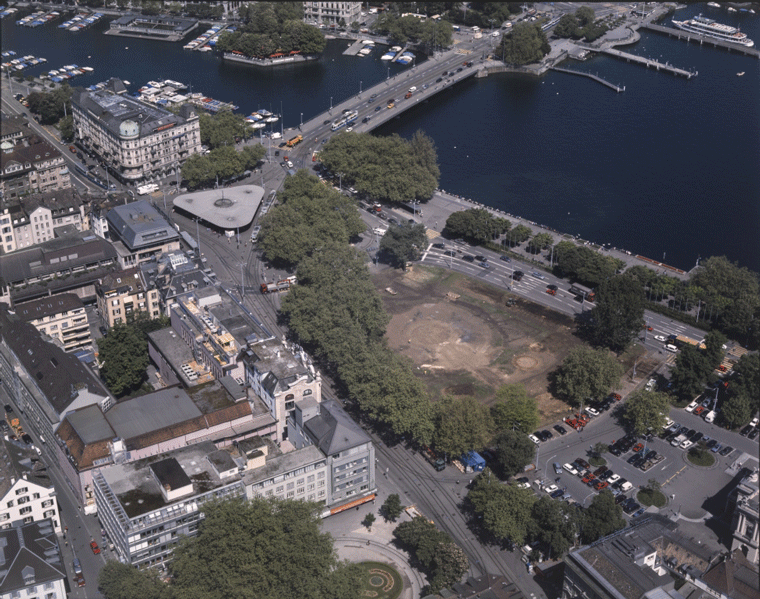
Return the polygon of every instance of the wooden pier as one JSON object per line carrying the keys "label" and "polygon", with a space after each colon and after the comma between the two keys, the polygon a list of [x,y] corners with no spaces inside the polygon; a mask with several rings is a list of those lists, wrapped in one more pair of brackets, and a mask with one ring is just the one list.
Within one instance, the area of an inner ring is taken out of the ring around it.
{"label": "wooden pier", "polygon": [[691,72],[666,63],[661,63],[657,61],[611,48],[598,50],[601,52],[613,56],[624,59],[629,62],[634,62],[645,65],[647,68],[652,67],[658,71],[663,70],[678,75],[686,77],[688,79],[699,74],[696,72]]}
{"label": "wooden pier", "polygon": [[596,75],[586,72],[579,71],[558,67],[550,67],[552,70],[565,73],[586,77],[598,82],[615,91],[619,93],[625,91],[625,86],[620,87],[607,81]]}
{"label": "wooden pier", "polygon": [[649,23],[642,23],[640,27],[646,29],[665,34],[689,41],[697,41],[701,44],[706,44],[751,56],[760,58],[760,52],[757,48],[752,48],[704,36],[694,33],[682,30]]}

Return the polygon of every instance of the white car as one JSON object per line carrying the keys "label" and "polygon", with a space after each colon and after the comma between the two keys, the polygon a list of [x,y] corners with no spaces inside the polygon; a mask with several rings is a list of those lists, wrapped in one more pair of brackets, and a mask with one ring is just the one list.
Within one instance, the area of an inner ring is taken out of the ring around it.
{"label": "white car", "polygon": [[679,446],[680,448],[685,450],[692,446],[693,442],[688,439],[687,439],[682,442],[681,442]]}
{"label": "white car", "polygon": [[666,340],[666,338],[664,336],[660,335],[655,335],[654,338],[656,341],[665,342]]}
{"label": "white car", "polygon": [[599,415],[599,411],[591,407],[586,407],[584,411],[589,415],[593,417],[595,417]]}
{"label": "white car", "polygon": [[578,472],[576,468],[575,468],[569,463],[565,463],[562,468],[572,475],[577,475]]}
{"label": "white car", "polygon": [[544,491],[548,494],[550,494],[558,490],[558,486],[554,484],[553,484],[544,488]]}
{"label": "white car", "polygon": [[627,481],[624,484],[620,486],[620,490],[624,493],[633,488],[633,484]]}
{"label": "white car", "polygon": [[697,401],[692,401],[691,403],[684,408],[687,412],[693,412],[694,409],[699,405]]}
{"label": "white car", "polygon": [[620,481],[621,476],[617,474],[613,474],[608,478],[606,482],[610,485],[612,485],[618,481],[619,479]]}
{"label": "white car", "polygon": [[519,488],[524,489],[531,487],[529,486],[531,485],[527,482],[520,482],[515,485]]}
{"label": "white car", "polygon": [[647,382],[646,389],[648,391],[653,391],[656,385],[656,379],[652,378]]}
{"label": "white car", "polygon": [[286,163],[288,167],[289,168],[293,168],[294,165],[292,161],[288,160]]}
{"label": "white car", "polygon": [[411,86],[408,91],[411,93],[412,93],[418,90],[417,89],[416,86]]}
{"label": "white car", "polygon": [[664,347],[665,350],[672,353],[676,353],[678,350],[677,346],[676,346],[672,344],[665,344]]}
{"label": "white car", "polygon": [[757,416],[753,418],[749,424],[749,425],[753,427],[757,427],[759,420]]}
{"label": "white car", "polygon": [[528,435],[528,438],[537,445],[540,444],[540,441],[535,435],[531,434],[532,435]]}
{"label": "white car", "polygon": [[380,237],[382,237],[387,231],[388,230],[378,227],[374,229],[373,230],[374,234]]}
{"label": "white car", "polygon": [[353,129],[354,128],[350,126],[346,128],[346,132],[351,132]]}

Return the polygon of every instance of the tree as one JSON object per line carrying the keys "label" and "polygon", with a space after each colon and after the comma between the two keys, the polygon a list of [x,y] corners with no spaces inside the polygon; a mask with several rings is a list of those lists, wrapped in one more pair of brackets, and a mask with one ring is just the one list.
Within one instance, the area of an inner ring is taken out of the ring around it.
{"label": "tree", "polygon": [[175,550],[173,559],[169,565],[176,599],[210,599],[218,597],[251,597],[251,580],[256,580],[256,587],[268,596],[346,599],[354,596],[359,580],[357,567],[337,562],[330,534],[321,533],[316,503],[257,498],[250,501],[232,499],[204,504],[203,509],[205,517],[200,523],[197,537],[184,540]]}
{"label": "tree", "polygon": [[548,233],[538,233],[531,239],[528,245],[529,250],[534,254],[538,253],[547,248],[551,247],[554,241],[552,236]]}
{"label": "tree", "polygon": [[593,447],[592,452],[596,457],[601,457],[605,453],[609,451],[609,445],[601,441],[596,443]]}
{"label": "tree", "polygon": [[509,64],[521,65],[538,62],[544,58],[551,50],[545,34],[538,24],[523,22],[514,26],[510,35],[503,36],[500,50],[505,62]]}
{"label": "tree", "polygon": [[618,270],[624,269],[625,265],[621,260],[600,254],[585,246],[578,246],[572,241],[561,241],[555,247],[555,270],[559,274],[593,287],[614,276]]}
{"label": "tree", "polygon": [[736,375],[733,382],[733,387],[736,392],[742,392],[749,398],[752,403],[752,412],[760,410],[760,354],[756,353],[747,353],[742,356],[734,367],[734,371]]}
{"label": "tree", "polygon": [[612,355],[606,350],[589,348],[585,346],[577,346],[570,350],[554,376],[554,391],[573,405],[581,405],[589,399],[599,399],[605,396],[610,390],[619,386],[619,380],[623,373],[622,367]]}
{"label": "tree", "polygon": [[215,176],[220,181],[232,178],[242,174],[245,169],[245,163],[240,153],[236,151],[234,147],[227,146],[223,146],[212,150],[209,156],[210,161],[214,170]]}
{"label": "tree", "polygon": [[584,544],[589,544],[599,539],[625,527],[626,523],[622,516],[622,508],[614,502],[614,497],[610,491],[605,489],[594,497],[590,505],[583,514],[582,522],[581,539]]}
{"label": "tree", "polygon": [[436,592],[441,589],[449,587],[453,584],[461,582],[462,578],[468,571],[470,566],[469,561],[465,553],[459,546],[452,542],[440,543],[433,558],[432,567],[433,574],[429,584],[429,591]]}
{"label": "tree", "polygon": [[567,552],[574,542],[579,518],[578,511],[573,507],[544,495],[539,500],[533,503],[531,510],[531,517],[528,528],[530,537],[550,549],[551,557],[555,559],[559,558]]}
{"label": "tree", "polygon": [[628,397],[624,407],[624,413],[623,418],[627,423],[629,430],[639,437],[650,430],[657,432],[664,428],[666,417],[669,412],[670,405],[668,395],[658,392],[651,392],[643,390],[639,390]]}
{"label": "tree", "polygon": [[736,428],[747,424],[751,419],[753,414],[757,408],[751,400],[745,389],[740,389],[733,391],[723,404],[721,413],[722,417],[731,428]]}
{"label": "tree", "polygon": [[252,137],[252,129],[245,121],[243,116],[228,110],[223,110],[213,115],[202,113],[199,114],[199,122],[201,143],[212,149],[227,146],[235,147],[236,138],[245,139]]}
{"label": "tree", "polygon": [[207,185],[214,181],[216,176],[214,165],[209,157],[199,154],[193,154],[186,160],[181,169],[182,178],[187,181],[190,188],[195,188]]}
{"label": "tree", "polygon": [[366,514],[366,515],[362,522],[363,525],[369,529],[375,521],[376,519],[375,515],[370,512]]}
{"label": "tree", "polygon": [[516,245],[521,243],[529,239],[532,234],[532,230],[528,227],[522,224],[518,224],[515,228],[510,230],[508,235],[508,239],[510,246]]}
{"label": "tree", "polygon": [[462,397],[445,396],[435,405],[436,419],[436,428],[434,438],[435,449],[453,456],[458,456],[474,449],[479,449],[487,445],[491,437],[491,421],[488,408],[470,396]]}
{"label": "tree", "polygon": [[395,203],[428,200],[438,186],[440,171],[437,165],[437,156],[432,140],[419,131],[410,142],[395,134],[387,137],[378,137],[363,133],[350,133],[344,132],[332,137],[320,152],[320,161],[332,172],[341,173],[344,184],[348,182],[361,194],[368,195],[380,201]]}
{"label": "tree", "polygon": [[62,140],[68,142],[72,141],[74,138],[73,117],[70,113],[69,115],[61,119],[58,123],[59,132],[60,132]]}
{"label": "tree", "polygon": [[394,522],[400,516],[403,511],[403,508],[398,494],[390,494],[381,507],[381,512],[386,519]]}
{"label": "tree", "polygon": [[593,24],[595,17],[595,13],[594,9],[589,6],[581,6],[575,11],[575,16],[580,27],[584,27],[590,23]]}
{"label": "tree", "polygon": [[493,216],[489,210],[473,208],[462,211],[453,212],[447,219],[445,227],[445,232],[449,237],[456,238],[462,237],[472,242],[482,244],[490,241],[496,236],[509,230],[511,223],[505,219]]}
{"label": "tree", "polygon": [[703,392],[704,384],[714,367],[710,365],[705,356],[698,348],[687,343],[681,349],[676,357],[675,365],[671,371],[671,387],[674,394],[681,400],[691,400]]}
{"label": "tree", "polygon": [[583,322],[583,331],[593,344],[605,347],[617,352],[623,351],[644,327],[644,295],[642,286],[636,278],[628,275],[619,275],[604,281],[600,284],[596,294],[596,303]]}
{"label": "tree", "polygon": [[27,95],[27,99],[30,111],[39,115],[41,124],[52,124],[57,122],[67,114],[72,114],[70,100],[73,92],[68,84],[65,84],[49,92],[33,92]]}
{"label": "tree", "polygon": [[98,587],[106,599],[134,599],[138,597],[142,599],[172,599],[172,588],[159,580],[157,571],[152,569],[138,570],[130,565],[111,560],[105,564],[98,575]]}
{"label": "tree", "polygon": [[728,341],[725,335],[719,331],[711,331],[705,336],[704,340],[705,348],[704,353],[707,363],[714,369],[721,364],[725,352],[723,346]]}
{"label": "tree", "polygon": [[117,398],[137,390],[147,378],[146,370],[148,365],[147,344],[146,338],[136,326],[120,323],[112,327],[107,336],[98,341],[98,346],[101,376],[109,389]]}
{"label": "tree", "polygon": [[490,410],[495,430],[500,431],[510,429],[517,430],[527,434],[536,428],[541,420],[536,400],[528,395],[524,385],[519,384],[504,385],[496,392],[495,401]]}
{"label": "tree", "polygon": [[406,267],[407,262],[419,259],[422,248],[426,245],[425,227],[421,224],[403,224],[401,225],[391,225],[381,239],[379,246],[381,252],[389,258],[391,263],[398,267]]}
{"label": "tree", "polygon": [[240,153],[243,160],[245,170],[246,169],[252,169],[257,166],[260,161],[266,154],[266,149],[260,144],[255,144],[257,145],[243,147]]}
{"label": "tree", "polygon": [[496,449],[495,453],[497,462],[503,476],[508,477],[522,471],[528,464],[532,463],[535,457],[535,445],[524,433],[507,429],[500,432],[495,439]]}
{"label": "tree", "polygon": [[482,518],[483,527],[499,541],[510,541],[515,544],[522,545],[527,534],[532,505],[535,499],[530,489],[522,489],[514,485],[504,485],[486,468],[475,480],[467,496],[468,501],[476,514]]}
{"label": "tree", "polygon": [[577,18],[572,14],[563,14],[554,29],[554,33],[557,37],[566,38],[574,37],[575,38],[580,37],[579,32],[579,26]]}

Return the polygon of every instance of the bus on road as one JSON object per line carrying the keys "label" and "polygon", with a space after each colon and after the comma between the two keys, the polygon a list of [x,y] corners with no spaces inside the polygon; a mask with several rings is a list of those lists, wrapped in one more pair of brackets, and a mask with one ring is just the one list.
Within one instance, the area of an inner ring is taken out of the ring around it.
{"label": "bus on road", "polygon": [[570,286],[570,292],[583,300],[594,302],[595,298],[595,292],[591,289],[580,284],[575,283]]}

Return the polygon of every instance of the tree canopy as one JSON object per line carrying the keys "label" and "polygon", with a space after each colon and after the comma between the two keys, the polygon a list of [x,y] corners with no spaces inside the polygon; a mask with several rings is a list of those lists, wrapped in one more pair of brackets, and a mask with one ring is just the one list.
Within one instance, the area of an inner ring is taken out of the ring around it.
{"label": "tree canopy", "polygon": [[159,580],[157,570],[151,569],[139,570],[128,564],[123,564],[114,560],[108,560],[98,575],[98,588],[106,599],[173,599],[173,593],[170,586]]}
{"label": "tree canopy", "polygon": [[601,349],[594,349],[584,346],[578,346],[570,350],[554,376],[554,391],[573,405],[580,405],[591,399],[595,400],[600,399],[619,386],[619,380],[623,373],[622,367],[614,357],[608,351]]}
{"label": "tree canopy", "polygon": [[533,493],[528,489],[523,489],[513,485],[504,485],[487,467],[475,480],[467,496],[468,501],[476,515],[482,517],[483,527],[499,541],[522,545],[527,535],[532,506],[535,500]]}
{"label": "tree canopy", "polygon": [[524,470],[525,466],[532,463],[535,458],[536,448],[535,444],[531,441],[525,433],[514,430],[506,429],[497,434],[495,441],[496,448],[495,453],[497,463],[502,475],[506,477],[512,476]]}
{"label": "tree canopy", "polygon": [[324,185],[318,178],[302,169],[295,176],[287,178],[278,204],[264,217],[258,244],[268,260],[289,265],[296,265],[313,252],[332,244],[348,246],[349,240],[365,230],[366,226],[360,218],[353,201],[337,191]]}
{"label": "tree canopy", "polygon": [[345,599],[354,598],[360,575],[357,566],[337,562],[330,535],[321,531],[316,505],[308,502],[270,499],[237,500],[233,499],[203,505],[205,518],[201,521],[197,537],[183,540],[175,550],[169,569],[173,579],[171,585],[175,599],[214,599],[218,597],[253,597],[251,583],[255,580],[256,596]]}
{"label": "tree canopy", "polygon": [[221,183],[240,176],[247,170],[254,168],[266,153],[262,145],[258,144],[254,146],[247,146],[241,151],[237,151],[234,147],[228,146],[219,147],[211,151],[210,155],[193,154],[186,160],[181,169],[182,176],[190,188],[206,187],[210,186],[218,180]]}
{"label": "tree canopy", "polygon": [[64,118],[64,114],[72,115],[71,102],[71,97],[73,92],[70,86],[66,83],[49,92],[33,92],[27,95],[27,101],[29,105],[29,109],[40,116],[40,122],[43,124],[53,124]]}
{"label": "tree canopy", "polygon": [[378,137],[365,133],[343,132],[334,136],[325,144],[320,152],[320,160],[330,171],[342,174],[343,183],[349,183],[361,194],[379,201],[392,202],[427,201],[438,186],[440,175],[434,143],[429,137],[418,131],[409,142],[396,134],[385,137]]}
{"label": "tree canopy", "polygon": [[137,326],[129,324],[119,323],[112,326],[107,335],[98,341],[99,360],[101,364],[100,373],[107,387],[117,398],[126,395],[138,389],[148,377],[146,371],[148,364],[147,339]]}
{"label": "tree canopy", "polygon": [[623,351],[644,328],[644,294],[640,282],[633,276],[624,274],[612,277],[602,282],[597,289],[595,306],[582,321],[582,331],[591,343],[619,352]]}
{"label": "tree canopy", "polygon": [[494,402],[491,407],[491,416],[496,431],[509,430],[513,429],[527,434],[536,428],[541,420],[536,400],[528,395],[524,385],[518,384],[503,385],[497,391]]}
{"label": "tree canopy", "polygon": [[394,43],[403,44],[409,42],[418,43],[430,54],[436,48],[447,48],[452,44],[452,29],[451,23],[444,20],[440,21],[434,21],[429,19],[424,21],[412,16],[401,17],[388,10],[379,15],[372,27],[374,32],[386,36]]}
{"label": "tree canopy", "polygon": [[243,5],[237,10],[244,23],[236,32],[225,32],[220,36],[216,47],[223,52],[237,51],[249,57],[268,57],[276,53],[299,52],[303,54],[320,54],[326,45],[325,37],[319,28],[303,22],[303,6],[294,2],[257,2]]}
{"label": "tree canopy", "polygon": [[449,238],[462,238],[477,244],[482,244],[493,240],[495,236],[502,234],[510,229],[511,223],[506,219],[494,216],[490,211],[480,208],[472,208],[467,210],[452,212],[447,219],[444,232]]}
{"label": "tree canopy", "polygon": [[685,344],[676,355],[674,366],[671,371],[671,390],[681,400],[692,400],[703,392],[705,382],[715,366],[711,366],[703,352],[693,345]]}
{"label": "tree canopy", "polygon": [[253,131],[249,125],[245,121],[243,116],[228,110],[222,110],[213,115],[207,114],[203,112],[199,112],[199,123],[201,143],[212,149],[224,146],[235,146],[236,139],[247,139],[253,137]]}
{"label": "tree canopy", "polygon": [[551,49],[544,31],[539,24],[523,22],[513,26],[511,33],[503,36],[500,46],[494,54],[503,56],[503,60],[508,64],[522,65],[539,62],[548,54]]}
{"label": "tree canopy", "polygon": [[575,542],[575,536],[579,526],[581,514],[577,508],[543,495],[539,500],[533,503],[529,528],[529,537],[534,540],[540,542],[543,546],[548,547],[552,558],[556,559],[564,555]]}
{"label": "tree canopy", "polygon": [[436,422],[436,430],[434,438],[434,444],[436,449],[451,456],[458,456],[471,450],[479,450],[487,445],[491,437],[491,421],[488,408],[471,396],[459,397],[445,396],[435,404]]}
{"label": "tree canopy", "polygon": [[670,403],[667,394],[654,391],[639,390],[628,397],[624,406],[623,418],[631,432],[639,437],[651,430],[656,433],[663,429],[670,409]]}
{"label": "tree canopy", "polygon": [[579,246],[570,241],[561,241],[555,247],[554,255],[555,261],[555,271],[558,275],[570,278],[588,286],[595,287],[607,279],[614,276],[617,271],[625,267],[625,263],[618,259],[603,255],[585,246]]}
{"label": "tree canopy", "polygon": [[615,498],[609,490],[605,489],[595,496],[589,506],[583,514],[582,520],[581,539],[583,543],[588,544],[625,527],[626,523],[622,515],[622,508],[614,502]]}
{"label": "tree canopy", "polygon": [[379,248],[382,254],[389,259],[390,263],[398,267],[405,267],[407,262],[417,260],[425,246],[427,241],[424,225],[404,223],[400,225],[390,225],[387,231],[380,241]]}

